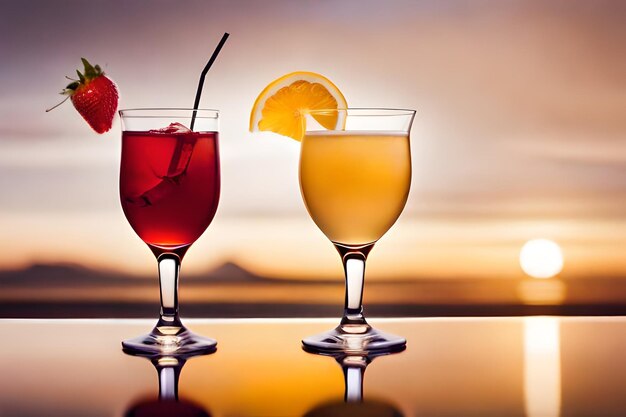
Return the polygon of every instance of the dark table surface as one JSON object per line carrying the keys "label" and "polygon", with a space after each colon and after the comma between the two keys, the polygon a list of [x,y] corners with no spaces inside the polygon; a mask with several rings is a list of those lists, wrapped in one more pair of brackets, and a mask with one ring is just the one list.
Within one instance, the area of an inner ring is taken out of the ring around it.
{"label": "dark table surface", "polygon": [[[369,365],[364,375],[363,404],[343,404],[345,384],[342,369],[335,359],[306,353],[301,349],[300,338],[332,327],[336,321],[326,319],[188,320],[186,325],[198,333],[216,338],[219,343],[217,353],[188,359],[181,371],[179,382],[179,402],[158,402],[159,376],[150,360],[124,355],[119,341],[148,331],[154,323],[150,320],[0,320],[2,381],[0,388],[0,417],[65,416],[271,416],[309,417],[320,416],[517,416],[540,417],[573,416],[626,416],[626,317],[580,317],[519,317],[515,318],[382,319],[370,321],[380,329],[405,336],[409,342],[406,351],[393,355],[377,357]],[[164,396],[170,389],[166,374],[162,373]]]}

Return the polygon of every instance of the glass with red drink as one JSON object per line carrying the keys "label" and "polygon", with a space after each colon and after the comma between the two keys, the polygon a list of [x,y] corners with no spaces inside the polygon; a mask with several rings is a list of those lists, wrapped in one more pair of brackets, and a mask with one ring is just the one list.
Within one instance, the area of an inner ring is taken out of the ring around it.
{"label": "glass with red drink", "polygon": [[192,334],[181,322],[178,311],[178,279],[181,261],[187,250],[200,236],[210,224],[217,210],[220,192],[220,173],[218,139],[218,111],[199,109],[133,109],[120,111],[122,126],[122,152],[120,174],[120,197],[123,210],[130,225],[156,256],[158,263],[161,300],[161,310],[159,319],[154,329],[147,335],[124,341],[123,346],[128,353],[144,352],[183,354],[213,351],[216,347],[216,340]]}

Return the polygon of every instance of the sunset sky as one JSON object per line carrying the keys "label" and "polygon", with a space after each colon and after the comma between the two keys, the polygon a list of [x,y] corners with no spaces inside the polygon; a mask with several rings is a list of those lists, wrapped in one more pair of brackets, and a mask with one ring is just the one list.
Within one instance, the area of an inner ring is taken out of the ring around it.
{"label": "sunset sky", "polygon": [[626,53],[626,3],[618,1],[267,1],[0,1],[0,269],[24,267],[34,262],[69,262],[145,275],[155,272],[154,257],[130,228],[119,205],[120,124],[117,118],[110,133],[95,135],[68,102],[49,114],[43,111],[61,99],[58,94],[84,57],[101,65],[122,91],[120,107],[191,107],[201,69],[224,32],[232,34],[206,81],[201,106],[221,110],[222,196],[214,222],[186,256],[184,270],[198,273],[230,260],[256,271],[285,277],[336,278],[341,272],[338,255],[306,213],[298,188],[298,142],[269,133],[248,133],[249,112],[258,93],[272,80],[295,69],[323,73],[342,90],[350,106],[412,108],[418,111],[412,132],[413,182],[408,204],[401,218],[371,254],[368,270],[372,279],[430,277],[522,277],[516,259],[525,240],[538,237],[552,238],[563,247],[566,262],[562,277],[626,276]]}

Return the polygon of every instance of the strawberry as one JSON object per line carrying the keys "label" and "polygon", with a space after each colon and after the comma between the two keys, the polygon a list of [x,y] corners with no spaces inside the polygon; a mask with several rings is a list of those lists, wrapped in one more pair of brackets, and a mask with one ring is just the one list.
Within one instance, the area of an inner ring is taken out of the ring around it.
{"label": "strawberry", "polygon": [[[115,83],[104,74],[99,65],[92,66],[85,58],[81,58],[84,68],[84,74],[77,70],[79,80],[75,80],[66,87],[61,93],[68,96],[76,109],[90,126],[98,133],[104,133],[111,129],[113,119],[117,109],[119,97],[118,89]],[[51,111],[66,100],[45,111]]]}

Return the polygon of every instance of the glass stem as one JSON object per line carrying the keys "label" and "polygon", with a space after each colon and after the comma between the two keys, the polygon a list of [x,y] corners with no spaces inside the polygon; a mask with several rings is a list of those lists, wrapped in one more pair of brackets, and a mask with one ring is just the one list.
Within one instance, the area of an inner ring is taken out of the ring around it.
{"label": "glass stem", "polygon": [[365,371],[369,362],[367,357],[355,356],[351,357],[349,356],[340,361],[344,375],[345,388],[344,401],[347,402],[361,402],[363,399],[363,380]]}
{"label": "glass stem", "polygon": [[159,379],[159,400],[178,400],[178,383],[181,367],[177,366],[156,366]]}
{"label": "glass stem", "polygon": [[346,284],[344,313],[341,323],[343,325],[352,325],[350,324],[362,325],[367,324],[363,314],[363,307],[362,303],[363,295],[365,268],[367,255],[373,246],[373,244],[362,247],[352,248],[336,245],[337,249],[341,255],[344,267]]}
{"label": "glass stem", "polygon": [[345,394],[344,398],[345,402],[362,402],[363,382],[364,369],[359,367],[349,367],[344,370],[345,384]]}
{"label": "glass stem", "polygon": [[182,326],[179,318],[178,307],[178,284],[180,268],[180,259],[178,255],[171,253],[163,253],[158,258],[161,309],[160,314],[159,326]]}

